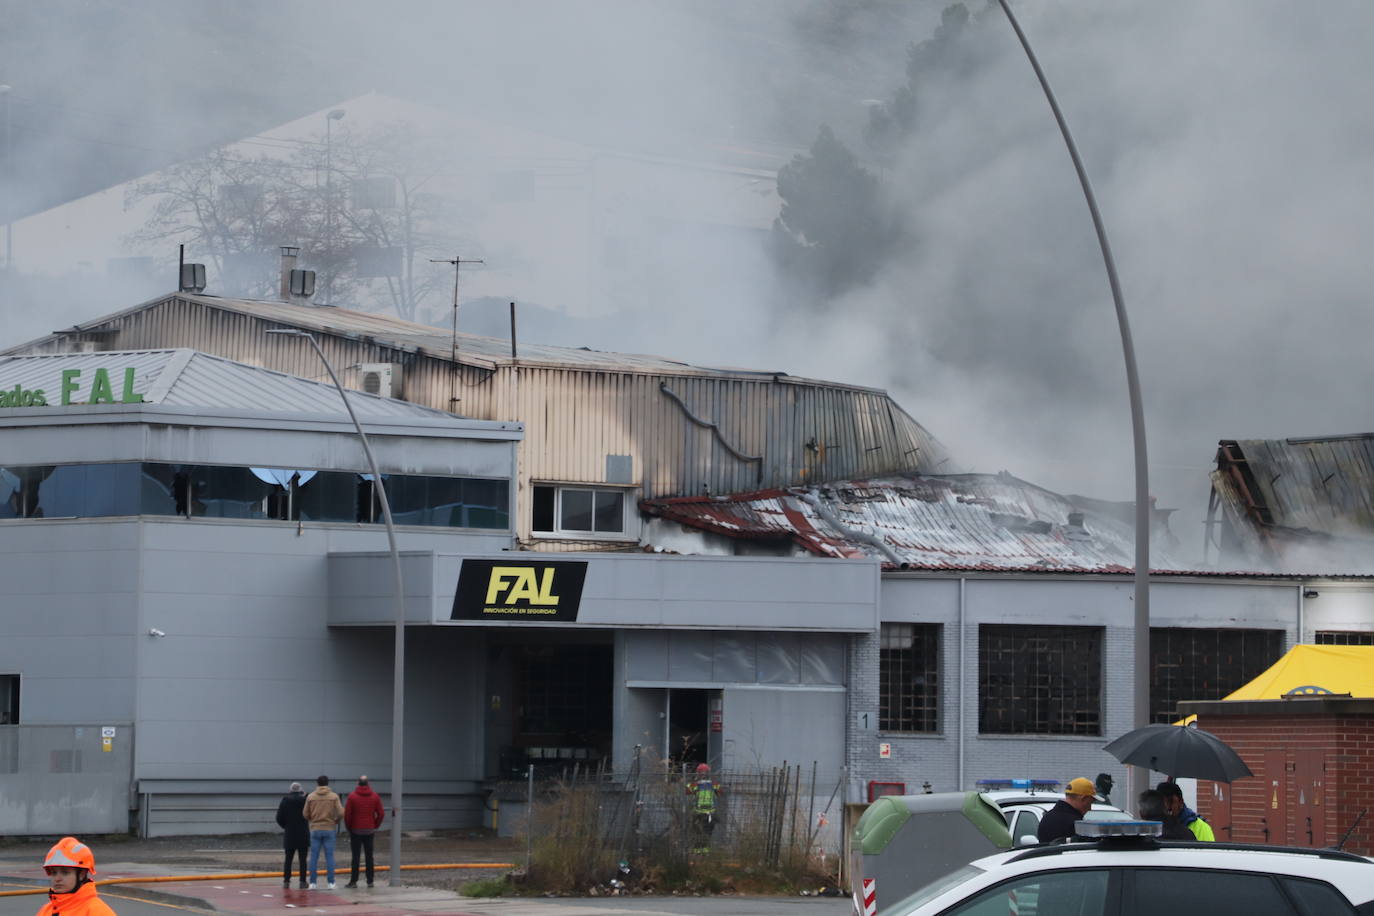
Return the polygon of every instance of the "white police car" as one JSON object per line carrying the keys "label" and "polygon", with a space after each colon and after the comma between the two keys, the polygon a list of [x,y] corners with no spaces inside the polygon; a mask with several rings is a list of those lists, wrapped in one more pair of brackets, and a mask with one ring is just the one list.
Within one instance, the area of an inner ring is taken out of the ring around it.
{"label": "white police car", "polygon": [[980,858],[884,909],[887,916],[1143,916],[1178,913],[1241,914],[1248,916],[1369,916],[1374,913],[1374,860],[1336,850],[1215,843],[1158,841],[1158,821],[1084,821],[1077,824],[1078,834],[1096,841],[1048,844]]}
{"label": "white police car", "polygon": [[[1036,840],[1040,820],[1062,796],[1061,784],[1058,780],[1016,778],[1012,779],[984,779],[976,781],[977,790],[998,804],[1006,821],[1014,844],[1019,846]],[[1090,811],[1085,815],[1084,820],[1093,821],[1121,819],[1127,816],[1123,810],[1100,799],[1095,801]]]}

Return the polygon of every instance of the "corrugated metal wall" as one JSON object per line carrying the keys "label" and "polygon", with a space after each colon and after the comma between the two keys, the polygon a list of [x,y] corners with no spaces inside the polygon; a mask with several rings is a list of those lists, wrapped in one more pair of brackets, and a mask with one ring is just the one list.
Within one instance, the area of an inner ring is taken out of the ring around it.
{"label": "corrugated metal wall", "polygon": [[[347,385],[358,385],[357,365],[370,362],[395,362],[404,367],[404,397],[409,401],[475,418],[523,422],[527,431],[520,449],[519,537],[529,538],[529,482],[606,483],[606,456],[629,455],[642,497],[727,493],[874,476],[901,471],[938,472],[948,458],[942,446],[883,392],[773,376],[723,375],[717,370],[675,373],[622,372],[534,365],[500,366],[493,370],[464,365],[455,370],[446,353],[432,355],[381,344],[371,338],[318,335],[320,345]],[[187,347],[303,377],[328,381],[326,373],[306,341],[263,333],[277,324],[255,316],[172,298],[117,316],[101,327],[117,332],[98,336],[103,349]],[[71,338],[34,347],[35,352],[56,352],[68,347]],[[718,425],[719,435],[688,418],[687,409],[699,420]],[[761,462],[740,460],[721,441],[745,456],[760,456]]]}

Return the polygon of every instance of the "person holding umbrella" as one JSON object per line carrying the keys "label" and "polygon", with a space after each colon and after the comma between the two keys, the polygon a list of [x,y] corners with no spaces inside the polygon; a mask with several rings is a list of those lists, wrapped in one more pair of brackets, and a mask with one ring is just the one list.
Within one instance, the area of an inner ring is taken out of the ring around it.
{"label": "person holding umbrella", "polygon": [[1070,781],[1066,789],[1064,798],[1058,801],[1042,818],[1037,830],[1037,838],[1040,843],[1046,843],[1060,839],[1075,839],[1075,824],[1083,818],[1092,807],[1096,792],[1093,782],[1082,776]]}
{"label": "person holding umbrella", "polygon": [[1157,790],[1163,797],[1166,812],[1177,818],[1180,823],[1187,828],[1198,841],[1215,842],[1214,832],[1208,823],[1190,808],[1186,806],[1181,789],[1176,782],[1166,780],[1158,784]]}

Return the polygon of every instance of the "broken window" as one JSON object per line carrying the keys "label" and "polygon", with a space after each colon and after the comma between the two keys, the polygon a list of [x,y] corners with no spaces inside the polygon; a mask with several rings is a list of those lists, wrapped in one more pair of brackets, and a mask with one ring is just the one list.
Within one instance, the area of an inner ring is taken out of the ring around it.
{"label": "broken window", "polygon": [[998,625],[979,625],[979,732],[991,734],[1037,734],[1102,735],[1102,668],[1104,628],[1098,627]]}
{"label": "broken window", "polygon": [[1367,646],[1374,645],[1374,631],[1317,631],[1315,641],[1318,645],[1344,645]]}
{"label": "broken window", "polygon": [[879,729],[883,731],[914,732],[936,732],[938,727],[940,625],[936,624],[885,623],[881,625],[879,673]]}
{"label": "broken window", "polygon": [[1257,629],[1152,628],[1150,632],[1150,653],[1151,671],[1150,706],[1152,723],[1171,723],[1179,718],[1176,708],[1179,701],[1220,699],[1252,680],[1279,658],[1283,651],[1283,630]]}

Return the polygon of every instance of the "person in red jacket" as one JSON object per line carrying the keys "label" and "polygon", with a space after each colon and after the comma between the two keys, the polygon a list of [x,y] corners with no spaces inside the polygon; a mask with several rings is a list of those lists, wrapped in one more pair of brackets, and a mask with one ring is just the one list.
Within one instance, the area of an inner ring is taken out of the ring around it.
{"label": "person in red jacket", "polygon": [[384,808],[380,798],[370,787],[367,775],[359,776],[357,788],[349,793],[345,807],[344,822],[349,832],[351,852],[351,878],[345,887],[354,888],[358,887],[360,849],[365,854],[367,887],[374,887],[374,835],[384,820]]}
{"label": "person in red jacket", "polygon": [[38,912],[37,916],[115,916],[114,911],[98,897],[96,886],[90,879],[95,873],[94,857],[89,847],[72,837],[65,837],[50,849],[44,861],[44,869],[50,878],[49,901]]}

